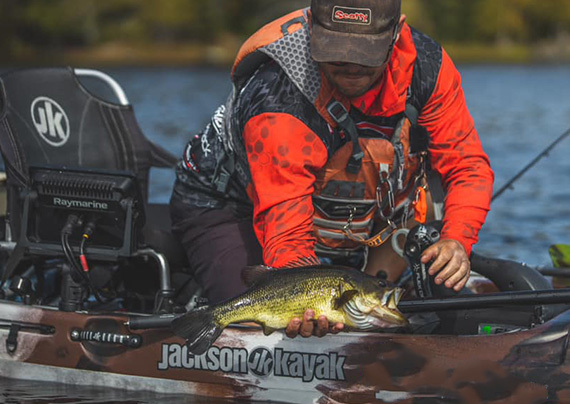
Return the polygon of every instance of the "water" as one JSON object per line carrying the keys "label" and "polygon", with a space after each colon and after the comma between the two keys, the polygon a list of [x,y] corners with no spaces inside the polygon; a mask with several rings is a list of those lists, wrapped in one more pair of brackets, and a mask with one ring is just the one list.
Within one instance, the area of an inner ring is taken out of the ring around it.
{"label": "water", "polygon": [[0,378],[0,403],[5,404],[154,404],[158,403],[163,404],[233,404],[234,400],[210,399],[202,398],[198,399],[185,395],[163,395],[150,392],[141,392],[95,387],[88,387],[31,381],[9,380]]}
{"label": "water", "polygon": [[[495,191],[501,187],[535,157],[570,127],[570,66],[478,67],[460,67],[463,76],[464,88],[470,110],[475,120],[483,145],[490,157],[495,174]],[[566,138],[546,158],[542,160],[515,184],[514,190],[510,190],[495,200],[480,236],[476,251],[493,256],[514,259],[534,265],[550,265],[548,247],[555,243],[570,243],[570,177],[570,138]]]}
{"label": "water", "polygon": [[[460,66],[468,105],[474,118],[484,147],[489,155],[496,177],[496,191],[570,126],[570,66]],[[567,139],[515,184],[515,189],[508,191],[495,201],[475,250],[494,257],[515,259],[533,265],[549,265],[548,247],[555,243],[570,243],[570,145],[570,139]],[[106,70],[122,84],[134,107],[141,127],[148,137],[179,156],[189,136],[199,131],[207,122],[213,110],[225,100],[230,89],[228,71],[205,69],[129,69]],[[0,402],[11,403],[190,403],[205,402],[188,397],[167,397],[144,393],[112,391],[107,389],[86,389],[69,386],[0,380]],[[156,170],[151,174],[151,202],[168,202],[174,176],[167,170]]]}

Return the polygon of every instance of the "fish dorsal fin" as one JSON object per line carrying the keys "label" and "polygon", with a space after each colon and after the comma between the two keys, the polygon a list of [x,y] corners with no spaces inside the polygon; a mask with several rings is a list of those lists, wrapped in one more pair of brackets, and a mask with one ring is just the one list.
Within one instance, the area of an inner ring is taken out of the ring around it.
{"label": "fish dorsal fin", "polygon": [[344,290],[341,286],[340,291],[340,296],[334,300],[333,308],[336,310],[340,309],[342,307],[350,301],[354,296],[358,294],[358,291],[354,289],[348,290]]}
{"label": "fish dorsal fin", "polygon": [[274,268],[263,265],[258,265],[254,266],[247,266],[242,269],[241,275],[243,282],[249,287],[263,279],[267,276],[270,272],[275,270]]}

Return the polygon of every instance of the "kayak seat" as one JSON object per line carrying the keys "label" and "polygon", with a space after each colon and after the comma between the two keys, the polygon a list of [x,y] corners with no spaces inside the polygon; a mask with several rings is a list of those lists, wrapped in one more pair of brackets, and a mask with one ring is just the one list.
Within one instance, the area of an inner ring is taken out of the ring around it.
{"label": "kayak seat", "polygon": [[[0,243],[1,250],[15,251],[22,232],[22,192],[30,187],[30,167],[55,167],[63,169],[92,169],[131,173],[136,177],[146,212],[146,223],[137,236],[138,257],[144,249],[153,260],[159,263],[160,271],[183,270],[188,267],[184,252],[170,231],[167,205],[148,205],[149,170],[153,167],[173,169],[177,162],[177,158],[147,138],[139,127],[133,110],[122,88],[109,75],[93,70],[68,68],[39,68],[15,70],[0,76],[0,150],[5,164],[7,193],[6,226],[4,241]],[[13,271],[14,262],[26,261],[27,253],[20,251],[18,258],[10,259],[5,272]],[[170,289],[169,279],[161,273],[161,289]]]}

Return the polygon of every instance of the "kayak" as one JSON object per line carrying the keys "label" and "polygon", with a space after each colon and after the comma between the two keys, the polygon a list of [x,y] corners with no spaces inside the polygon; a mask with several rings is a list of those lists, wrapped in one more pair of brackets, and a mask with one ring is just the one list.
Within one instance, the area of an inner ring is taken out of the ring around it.
{"label": "kayak", "polygon": [[[428,323],[409,333],[349,332],[317,338],[289,338],[279,331],[266,337],[257,325],[237,325],[228,327],[208,351],[198,356],[189,353],[184,340],[173,335],[169,327],[133,331],[128,325],[136,320],[150,317],[122,312],[63,312],[55,308],[30,305],[5,300],[0,302],[0,376],[8,378],[54,382],[206,397],[245,399],[255,401],[297,403],[382,403],[437,402],[544,402],[551,400],[570,401],[570,366],[566,359],[570,326],[570,311],[565,311],[540,325],[527,324],[514,327],[504,324],[507,318],[524,317],[529,313],[518,309],[485,309],[467,312],[450,311],[441,322],[449,321],[458,327],[457,315],[477,317],[483,313],[487,321],[478,325],[479,331],[471,335],[432,334]],[[486,317],[494,312],[499,318]],[[423,334],[422,327],[431,332]]]}

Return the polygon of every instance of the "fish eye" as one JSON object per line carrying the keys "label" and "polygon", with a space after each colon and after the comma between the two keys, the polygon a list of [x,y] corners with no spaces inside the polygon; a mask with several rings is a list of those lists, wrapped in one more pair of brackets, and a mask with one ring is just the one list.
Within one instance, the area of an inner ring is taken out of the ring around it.
{"label": "fish eye", "polygon": [[385,280],[381,279],[380,279],[377,281],[379,286],[385,288],[383,287],[387,287],[387,282]]}

